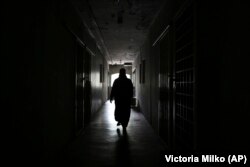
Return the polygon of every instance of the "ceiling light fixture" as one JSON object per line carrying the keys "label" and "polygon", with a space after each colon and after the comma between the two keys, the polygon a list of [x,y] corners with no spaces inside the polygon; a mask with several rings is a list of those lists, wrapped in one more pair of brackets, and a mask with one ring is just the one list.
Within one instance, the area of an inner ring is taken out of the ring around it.
{"label": "ceiling light fixture", "polygon": [[132,66],[132,63],[131,62],[128,62],[124,63],[124,66]]}

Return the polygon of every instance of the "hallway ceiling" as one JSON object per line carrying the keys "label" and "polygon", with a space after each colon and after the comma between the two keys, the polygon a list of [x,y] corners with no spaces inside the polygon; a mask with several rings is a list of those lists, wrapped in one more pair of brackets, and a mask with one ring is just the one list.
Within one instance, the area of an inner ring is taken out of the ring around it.
{"label": "hallway ceiling", "polygon": [[163,1],[164,0],[88,0],[91,7],[94,18],[103,39],[103,42],[106,47],[110,58],[109,63],[112,64],[122,64],[125,62],[133,62],[136,57],[139,53],[140,46],[142,45],[145,39],[149,29],[150,24],[151,24]]}

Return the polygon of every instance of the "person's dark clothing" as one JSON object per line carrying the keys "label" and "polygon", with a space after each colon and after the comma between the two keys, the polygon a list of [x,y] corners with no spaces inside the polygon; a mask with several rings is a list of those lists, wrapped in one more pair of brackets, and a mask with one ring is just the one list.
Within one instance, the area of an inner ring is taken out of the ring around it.
{"label": "person's dark clothing", "polygon": [[130,79],[129,79],[125,76],[119,76],[114,82],[113,86],[111,91],[110,100],[115,100],[115,120],[120,123],[121,123],[123,127],[127,127],[129,121],[130,115],[130,111],[131,99],[133,95],[133,85]]}

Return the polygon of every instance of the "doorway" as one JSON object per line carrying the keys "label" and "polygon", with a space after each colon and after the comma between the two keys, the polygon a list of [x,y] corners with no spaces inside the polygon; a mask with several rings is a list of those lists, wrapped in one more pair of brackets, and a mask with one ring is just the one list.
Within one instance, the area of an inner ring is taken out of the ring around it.
{"label": "doorway", "polygon": [[75,68],[75,131],[76,135],[79,135],[85,126],[90,122],[91,114],[91,84],[90,80],[91,60],[91,55],[87,52],[86,48],[81,42],[77,41],[76,44]]}

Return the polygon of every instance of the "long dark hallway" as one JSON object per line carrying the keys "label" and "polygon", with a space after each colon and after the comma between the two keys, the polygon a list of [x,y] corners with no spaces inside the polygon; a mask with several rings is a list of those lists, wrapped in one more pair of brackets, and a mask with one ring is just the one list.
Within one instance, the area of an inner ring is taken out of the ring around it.
{"label": "long dark hallway", "polygon": [[114,104],[112,103],[106,102],[102,108],[98,112],[88,127],[84,131],[82,135],[69,145],[66,156],[63,160],[67,160],[68,166],[101,167],[136,167],[140,166],[147,167],[156,167],[160,166],[160,162],[164,159],[163,152],[166,149],[163,142],[161,140],[155,133],[144,117],[141,113],[133,109],[132,110],[130,121],[126,132],[123,131],[121,126],[117,126],[116,123],[117,123],[114,119]]}
{"label": "long dark hallway", "polygon": [[[4,1],[1,5],[0,53],[1,83],[0,89],[1,103],[0,108],[4,122],[2,137],[4,159],[9,166],[88,166],[112,167],[126,166],[159,167],[164,156],[160,153],[165,150],[170,151],[174,154],[217,154],[244,154],[250,151],[250,121],[249,41],[250,37],[249,6],[242,1],[158,0],[32,0],[34,1]],[[117,126],[113,115],[115,103],[109,104],[113,82],[118,77],[120,68],[126,69],[126,75],[131,81],[129,94],[133,94],[131,105],[139,111],[132,109],[132,116],[126,134]]]}

